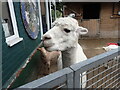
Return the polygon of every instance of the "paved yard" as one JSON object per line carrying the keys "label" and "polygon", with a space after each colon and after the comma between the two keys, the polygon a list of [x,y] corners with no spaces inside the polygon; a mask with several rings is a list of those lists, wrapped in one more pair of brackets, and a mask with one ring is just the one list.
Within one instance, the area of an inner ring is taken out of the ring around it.
{"label": "paved yard", "polygon": [[107,43],[114,43],[118,42],[118,39],[86,39],[82,40],[79,40],[79,42],[84,50],[84,53],[88,56],[86,57],[90,58],[94,56],[98,55],[105,52],[105,50],[101,47],[107,46]]}

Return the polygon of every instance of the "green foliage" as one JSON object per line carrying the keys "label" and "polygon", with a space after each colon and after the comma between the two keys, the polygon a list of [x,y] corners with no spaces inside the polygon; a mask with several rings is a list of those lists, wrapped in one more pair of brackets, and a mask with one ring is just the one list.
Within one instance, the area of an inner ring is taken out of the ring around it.
{"label": "green foliage", "polygon": [[[62,12],[61,12],[58,10],[56,10],[56,18],[62,17]],[[52,9],[51,13],[52,11],[52,18],[54,22],[55,19],[55,10]]]}
{"label": "green foliage", "polygon": [[63,12],[63,7],[64,3],[62,2],[56,2],[56,9],[61,12]]}
{"label": "green foliage", "polygon": [[[64,3],[62,2],[56,2],[56,18],[62,17],[63,11],[63,7]],[[52,21],[56,20],[55,19],[55,7],[52,3],[51,8],[53,9],[51,10],[52,14]]]}
{"label": "green foliage", "polygon": [[57,18],[62,17],[62,13],[58,10],[56,10],[56,16]]}

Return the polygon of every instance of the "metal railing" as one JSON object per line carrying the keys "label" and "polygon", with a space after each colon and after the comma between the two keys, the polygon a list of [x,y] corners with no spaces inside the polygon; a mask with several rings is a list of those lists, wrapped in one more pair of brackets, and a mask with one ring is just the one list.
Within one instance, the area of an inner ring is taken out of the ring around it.
{"label": "metal railing", "polygon": [[[56,72],[39,79],[29,83],[17,88],[17,89],[26,88],[32,89],[39,88],[46,88],[50,89],[51,88],[55,89],[62,88],[82,88],[82,85],[85,84],[86,84],[86,88],[120,88],[120,49],[116,49],[116,50],[109,51],[94,57],[82,62],[72,65],[69,67]],[[82,82],[83,76],[85,76],[87,77],[86,81]],[[84,73],[85,72],[87,73]]]}
{"label": "metal railing", "polygon": [[73,72],[70,68],[66,68],[64,69],[63,69],[54,73],[48,75],[42,78],[41,78],[29,83],[18,88],[17,89],[17,90],[23,88],[28,89],[32,89],[35,88],[33,89],[38,88],[62,88],[60,87],[69,88],[73,88],[73,78],[70,77],[73,77]]}

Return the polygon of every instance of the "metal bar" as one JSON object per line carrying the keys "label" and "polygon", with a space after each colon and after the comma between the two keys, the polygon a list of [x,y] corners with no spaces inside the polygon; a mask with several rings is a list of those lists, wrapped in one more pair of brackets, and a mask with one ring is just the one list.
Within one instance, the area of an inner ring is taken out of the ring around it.
{"label": "metal bar", "polygon": [[[96,84],[106,77],[108,77],[110,75],[116,71],[113,72],[112,72],[101,79],[100,79],[94,83],[89,86],[90,87]],[[117,71],[118,70],[120,69],[115,70]]]}
{"label": "metal bar", "polygon": [[[112,72],[112,68],[113,69],[112,67],[110,70],[110,72]],[[111,80],[109,80],[109,83],[108,86],[111,82]],[[111,75],[110,73],[110,79],[111,77],[112,73]],[[113,62],[111,63],[112,65],[113,66]],[[117,65],[116,64],[116,66],[117,66]],[[114,79],[114,78],[113,77],[113,79]]]}
{"label": "metal bar", "polygon": [[65,87],[66,85],[67,84],[63,84],[54,89],[52,90],[59,90],[61,88]]}
{"label": "metal bar", "polygon": [[64,69],[63,69],[54,73],[51,74],[39,79],[29,83],[17,88],[16,90],[22,88],[51,88],[64,83],[66,82],[68,78],[67,79],[67,74],[71,73],[70,74],[72,73],[72,70],[70,68],[66,68]]}
{"label": "metal bar", "polygon": [[[98,72],[96,73],[100,73],[99,70],[101,68],[98,68]],[[99,80],[99,76],[97,76],[97,81]],[[98,87],[98,83],[97,82],[97,87]],[[99,65],[98,67],[100,67]],[[101,66],[102,66],[102,65],[101,64]]]}
{"label": "metal bar", "polygon": [[[93,72],[93,71],[98,69],[104,66],[104,64],[101,65],[96,68],[91,70],[92,71],[87,72],[87,74]],[[109,63],[109,62],[108,61],[108,63]]]}
{"label": "metal bar", "polygon": [[111,59],[112,59],[117,56],[118,56],[118,53],[120,53],[120,49],[114,49],[116,50],[112,50],[108,52],[106,52],[102,54],[98,55],[94,57],[81,62],[70,66],[74,71],[79,71],[79,73],[81,73],[88,70],[88,67],[90,69],[98,66],[105,63],[106,62],[107,62]]}
{"label": "metal bar", "polygon": [[[117,87],[118,88],[120,88],[120,85]],[[120,81],[118,83],[120,84]]]}
{"label": "metal bar", "polygon": [[[112,78],[108,80],[96,87],[96,88],[100,88],[100,87],[108,82],[110,82],[108,81],[112,79],[116,76],[112,77]],[[91,87],[92,86],[96,84],[94,83],[92,84],[88,87],[87,88]]]}
{"label": "metal bar", "polygon": [[[118,83],[115,84],[112,88],[113,88],[119,84],[119,80]],[[120,78],[119,77],[119,79],[120,79]]]}
{"label": "metal bar", "polygon": [[73,72],[70,68],[71,72],[66,75],[67,77],[67,88],[73,88]]}
{"label": "metal bar", "polygon": [[[93,77],[87,80],[88,81],[100,75],[101,74],[102,74],[111,69],[114,67],[118,66],[120,64],[115,64],[115,65],[107,69]],[[97,69],[93,69],[92,72],[99,69],[100,68],[95,68]],[[87,74],[82,75],[83,76],[90,73],[91,73],[91,71],[89,72],[85,73]],[[103,64],[102,67],[104,66]]]}
{"label": "metal bar", "polygon": [[114,81],[106,86],[105,88],[106,88],[111,85],[115,82],[120,79],[120,77]]}
{"label": "metal bar", "polygon": [[[64,76],[63,74],[63,76],[52,80],[52,81],[46,83],[37,87],[38,88],[54,88],[55,86],[59,86],[64,83],[65,83],[67,79],[65,74]],[[49,79],[45,80],[46,81]],[[39,82],[38,81],[38,83],[39,83]]]}
{"label": "metal bar", "polygon": [[[105,84],[106,83],[110,80],[111,80],[117,76],[118,76],[118,74],[113,77],[109,79],[97,87],[98,88]],[[108,85],[105,87],[108,87],[109,83]]]}
{"label": "metal bar", "polygon": [[[116,70],[118,68],[118,64],[115,68],[114,67],[112,71]],[[117,59],[115,60],[117,61],[113,62],[113,64],[118,63],[119,63]],[[117,76],[117,77],[113,79],[113,82],[116,78],[120,78],[118,76],[120,75]],[[120,71],[118,70],[119,71],[113,74],[114,75],[115,75]],[[114,86],[115,82],[112,84],[112,88]]]}
{"label": "metal bar", "polygon": [[103,83],[96,88],[98,88],[105,84],[105,83],[109,81],[117,76],[118,76],[118,74],[113,77],[107,80]]}
{"label": "metal bar", "polygon": [[77,78],[80,78],[80,75],[79,74],[84,72],[88,70],[89,67],[89,69],[99,66],[97,65],[105,64],[103,63],[110,61],[108,60],[112,59],[118,55],[118,52],[120,52],[120,50],[116,50],[118,49],[114,50],[113,50],[102,54],[94,57],[90,59],[84,61],[76,64],[75,65],[71,65],[70,68],[72,68],[74,71],[74,88],[79,88],[80,87],[81,89],[80,85],[81,87],[80,82],[81,81]]}
{"label": "metal bar", "polygon": [[74,80],[73,78],[74,82],[73,80],[74,84],[74,88],[81,88],[80,85],[81,87],[80,82],[80,73],[76,71],[75,73],[74,71],[74,78],[73,76]]}
{"label": "metal bar", "polygon": [[[94,70],[93,72],[93,77],[94,75]],[[93,80],[92,78],[92,82],[93,84]],[[92,88],[94,88],[93,85]],[[94,68],[93,67],[93,69],[94,69]]]}
{"label": "metal bar", "polygon": [[[109,74],[102,78],[102,80],[112,74],[118,70],[120,69],[117,69],[117,70]],[[113,79],[115,76],[120,75],[118,74],[116,75],[110,79],[106,79],[108,80],[104,82],[104,84],[109,80]],[[99,82],[101,80],[100,78]]]}
{"label": "metal bar", "polygon": [[113,66],[108,69],[107,69],[100,73],[87,80],[86,81],[86,82],[89,81],[102,74],[114,67],[117,65],[115,65]]}
{"label": "metal bar", "polygon": [[92,71],[87,72],[87,74],[92,72],[100,68],[105,66],[105,64],[108,64],[114,61],[112,60],[111,60],[107,62],[101,65],[100,64],[97,68],[90,70]]}
{"label": "metal bar", "polygon": [[82,88],[82,76],[84,75],[80,74],[79,77],[80,75],[80,88]]}

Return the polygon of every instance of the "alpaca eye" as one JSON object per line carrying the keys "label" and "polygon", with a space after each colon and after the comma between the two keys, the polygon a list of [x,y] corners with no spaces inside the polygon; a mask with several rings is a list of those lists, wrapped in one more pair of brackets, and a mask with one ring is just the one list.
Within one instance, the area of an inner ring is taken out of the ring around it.
{"label": "alpaca eye", "polygon": [[68,33],[71,31],[68,29],[64,29],[65,32]]}

